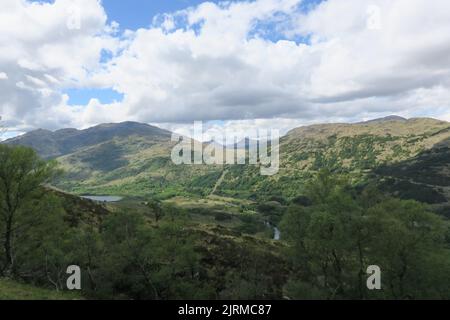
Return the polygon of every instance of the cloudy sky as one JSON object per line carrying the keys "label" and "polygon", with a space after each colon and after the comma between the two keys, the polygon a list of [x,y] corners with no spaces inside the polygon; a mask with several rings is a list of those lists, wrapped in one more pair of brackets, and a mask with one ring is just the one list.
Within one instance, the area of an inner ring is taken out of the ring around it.
{"label": "cloudy sky", "polygon": [[3,0],[0,15],[0,112],[3,126],[9,128],[9,136],[36,128],[56,129],[64,127],[83,128],[106,122],[137,121],[155,124],[171,129],[184,127],[196,120],[208,121],[209,125],[239,130],[255,125],[279,129],[283,132],[298,125],[321,122],[358,121],[394,114],[407,117],[428,116],[450,121],[450,0],[292,0],[216,1],[182,0],[160,1],[134,0],[59,0],[51,1]]}

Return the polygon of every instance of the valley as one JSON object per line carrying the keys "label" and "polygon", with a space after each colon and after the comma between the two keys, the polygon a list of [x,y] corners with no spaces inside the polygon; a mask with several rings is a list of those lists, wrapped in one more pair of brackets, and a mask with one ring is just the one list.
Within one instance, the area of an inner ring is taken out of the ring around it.
{"label": "valley", "polygon": [[[63,190],[77,194],[125,196],[138,197],[154,197],[165,199],[178,196],[191,197],[204,197],[212,195],[242,199],[263,200],[275,195],[290,199],[302,194],[305,183],[313,174],[322,168],[328,168],[332,171],[349,173],[361,182],[369,179],[374,169],[383,167],[384,173],[400,165],[433,150],[443,150],[437,147],[450,139],[450,123],[427,118],[405,119],[398,117],[388,117],[363,123],[313,125],[292,130],[282,137],[280,144],[280,173],[271,177],[261,176],[257,166],[241,165],[175,165],[169,158],[175,143],[170,141],[170,133],[152,126],[130,122],[126,123],[103,125],[81,131],[68,129],[50,133],[33,132],[6,142],[13,145],[18,144],[33,147],[43,158],[55,158],[65,174],[55,181],[54,185]],[[447,181],[448,161],[443,158],[441,168],[432,167],[430,160],[419,171],[414,168],[416,176],[429,177],[423,170],[434,170],[437,175],[444,173],[440,180]],[[450,196],[441,182],[435,179],[426,186],[443,203],[449,202]]]}
{"label": "valley", "polygon": [[[279,310],[304,315],[303,305],[295,300],[450,300],[450,0],[175,0],[171,1],[65,0],[5,0],[0,15],[0,300],[152,300],[146,310],[180,318],[246,316],[279,318]],[[311,310],[337,312],[339,305],[319,309],[314,301]],[[13,315],[20,310],[12,304]]]}
{"label": "valley", "polygon": [[[297,128],[287,133],[280,141],[280,173],[273,176],[262,176],[257,166],[241,165],[175,165],[170,158],[171,151],[175,144],[170,138],[170,132],[149,125],[132,122],[102,125],[84,130],[67,129],[51,132],[40,130],[6,141],[7,144],[33,147],[42,157],[55,159],[64,173],[51,183],[58,189],[112,205],[127,210],[149,211],[141,204],[150,199],[156,199],[188,212],[195,223],[217,225],[237,230],[249,230],[270,239],[270,232],[260,227],[250,227],[241,218],[259,221],[255,224],[274,223],[273,228],[279,223],[278,218],[262,217],[257,206],[272,202],[282,210],[286,205],[305,193],[307,183],[320,169],[327,168],[332,172],[348,174],[358,184],[376,183],[389,192],[404,199],[412,199],[430,204],[436,211],[445,216],[450,216],[450,163],[448,155],[450,136],[450,123],[427,118],[407,119],[393,116],[361,123],[349,124],[324,124]],[[224,153],[233,152],[227,146]]]}
{"label": "valley", "polygon": [[[395,288],[408,284],[414,290],[414,283],[402,278],[400,284],[396,273],[389,274],[394,289],[378,294],[358,290],[358,262],[370,257],[396,270],[400,266],[396,256],[386,256],[387,241],[404,241],[405,248],[417,253],[412,259],[437,259],[436,263],[446,260],[448,253],[445,242],[436,243],[448,226],[450,203],[449,123],[431,119],[407,119],[391,117],[357,124],[326,124],[297,128],[287,133],[280,141],[280,172],[273,176],[262,176],[257,165],[174,165],[170,158],[172,143],[169,132],[147,125],[132,122],[102,125],[84,130],[66,129],[53,132],[34,131],[0,144],[8,152],[26,152],[20,146],[31,147],[56,170],[41,191],[52,209],[42,211],[45,227],[36,226],[35,234],[48,239],[39,250],[47,253],[44,266],[37,250],[35,263],[32,284],[47,289],[63,287],[63,266],[74,261],[84,269],[84,298],[174,299],[178,298],[237,299],[328,298],[341,297],[364,298],[392,298],[399,294]],[[407,217],[421,220],[428,232],[413,229],[400,231],[391,230],[391,220],[395,220],[400,229],[410,223]],[[446,294],[444,288],[417,296]],[[324,271],[329,278],[325,284],[320,281]],[[25,263],[17,273],[29,272]],[[408,268],[416,268],[412,261],[407,259]],[[29,284],[29,279],[19,276],[19,280]],[[417,247],[412,239],[422,239]],[[366,248],[356,251],[363,241]],[[402,247],[390,249],[399,254]],[[48,266],[49,252],[53,263]],[[362,234],[373,234],[367,240]]]}

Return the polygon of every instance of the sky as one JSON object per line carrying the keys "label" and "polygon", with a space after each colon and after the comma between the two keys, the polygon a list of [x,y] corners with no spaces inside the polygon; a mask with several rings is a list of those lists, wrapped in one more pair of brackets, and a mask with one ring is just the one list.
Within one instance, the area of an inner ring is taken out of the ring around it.
{"label": "sky", "polygon": [[54,0],[50,1],[2,0],[0,19],[0,106],[1,126],[8,129],[7,137],[38,128],[54,130],[67,127],[84,128],[107,122],[136,121],[153,124],[183,133],[195,121],[205,121],[209,126],[237,131],[257,127],[277,129],[283,132],[301,125],[326,122],[356,122],[394,114],[406,117],[431,117],[450,121],[450,0],[277,0],[221,1],[182,0],[160,1],[134,0]]}

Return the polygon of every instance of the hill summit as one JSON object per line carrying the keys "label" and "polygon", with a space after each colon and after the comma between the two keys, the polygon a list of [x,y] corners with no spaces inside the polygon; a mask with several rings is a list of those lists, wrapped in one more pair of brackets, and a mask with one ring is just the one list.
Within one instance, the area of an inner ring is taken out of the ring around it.
{"label": "hill summit", "polygon": [[363,122],[361,123],[378,123],[394,121],[397,121],[404,122],[409,120],[400,116],[395,115],[391,115],[386,117],[374,119]]}
{"label": "hill summit", "polygon": [[36,150],[40,156],[46,159],[55,158],[72,153],[80,149],[115,139],[136,136],[152,138],[165,138],[169,139],[171,134],[170,132],[151,125],[127,121],[129,122],[102,124],[87,129],[81,130],[70,128],[58,130],[53,132],[48,130],[41,129],[35,130],[18,137],[7,140],[3,143],[15,145],[22,145],[30,147]]}

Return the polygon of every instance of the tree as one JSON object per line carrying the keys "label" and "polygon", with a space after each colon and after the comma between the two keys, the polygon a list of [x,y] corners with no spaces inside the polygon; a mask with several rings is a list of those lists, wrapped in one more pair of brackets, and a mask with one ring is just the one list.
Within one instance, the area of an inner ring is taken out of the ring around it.
{"label": "tree", "polygon": [[[18,215],[19,219],[16,224],[18,227],[14,233],[14,277],[33,282],[33,283],[46,286],[49,285],[57,290],[62,290],[65,286],[66,267],[72,264],[71,255],[72,249],[80,244],[70,239],[71,231],[64,220],[64,211],[61,205],[61,200],[56,196],[48,191],[42,198],[36,199],[24,205],[21,209],[22,212],[32,212],[32,214],[24,214]],[[33,223],[27,223],[28,220]]]}
{"label": "tree", "polygon": [[450,267],[450,263],[448,245],[445,241],[445,237],[448,230],[448,223],[441,218],[427,209],[426,205],[410,200],[388,199],[368,209],[367,214],[368,222],[371,227],[369,241],[371,260],[382,266],[384,282],[388,296],[398,299],[405,299],[450,298],[450,290],[447,273]]}
{"label": "tree", "polygon": [[200,256],[195,250],[194,246],[195,240],[185,226],[184,222],[175,218],[165,219],[157,226],[150,225],[141,213],[117,212],[107,217],[101,227],[100,239],[102,250],[96,263],[97,269],[95,271],[96,297],[108,298],[120,296],[135,299],[183,299],[204,298],[209,297],[210,291],[209,287],[200,277]]}
{"label": "tree", "polygon": [[258,205],[257,208],[258,212],[262,214],[270,224],[274,225],[278,225],[285,210],[285,208],[281,203],[274,201],[270,201],[268,202],[264,202]]}
{"label": "tree", "polygon": [[186,212],[183,208],[179,207],[172,203],[164,203],[162,206],[162,214],[173,223],[176,220],[184,220],[188,217]]}
{"label": "tree", "polygon": [[[360,193],[356,192],[345,177],[332,175],[328,172],[322,171],[309,185],[309,198],[313,199],[312,205],[308,207],[292,205],[283,219],[281,226],[283,237],[289,244],[289,253],[296,270],[286,287],[289,296],[293,298],[303,298],[306,291],[314,292],[313,297],[364,299],[371,298],[404,299],[409,298],[448,298],[450,294],[448,271],[450,267],[448,244],[445,237],[449,230],[448,222],[428,210],[427,206],[414,201],[407,201],[383,196],[372,185]],[[369,265],[379,265],[382,271],[383,291],[368,291],[365,284],[366,270]]]}
{"label": "tree", "polygon": [[99,260],[99,269],[97,273],[98,285],[97,289],[100,296],[108,298],[120,294],[136,299],[160,299],[160,294],[159,289],[155,284],[153,277],[153,271],[157,269],[158,263],[156,259],[154,241],[154,229],[146,224],[144,216],[135,212],[131,213],[127,212],[117,212],[107,217],[101,227],[100,239],[102,243],[103,251],[102,255]]}
{"label": "tree", "polygon": [[42,199],[45,195],[43,184],[49,181],[57,172],[55,168],[55,162],[48,162],[41,160],[33,150],[25,147],[15,147],[4,145],[0,145],[0,227],[2,231],[1,237],[3,253],[2,258],[1,274],[6,275],[14,274],[15,270],[15,247],[14,240],[19,238],[24,232],[24,230],[39,223],[39,216],[33,209],[28,206],[31,202]]}
{"label": "tree", "polygon": [[158,222],[163,216],[163,210],[161,201],[154,199],[153,199],[146,203],[146,205],[152,212],[154,216],[155,222],[158,223]]}

